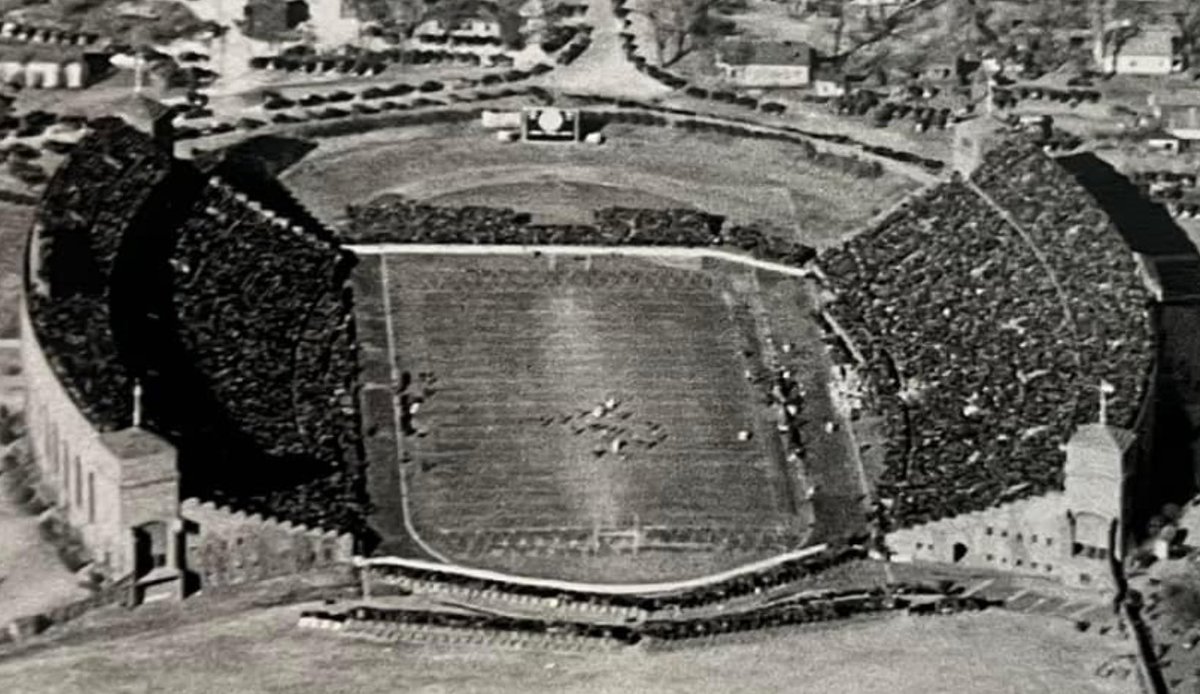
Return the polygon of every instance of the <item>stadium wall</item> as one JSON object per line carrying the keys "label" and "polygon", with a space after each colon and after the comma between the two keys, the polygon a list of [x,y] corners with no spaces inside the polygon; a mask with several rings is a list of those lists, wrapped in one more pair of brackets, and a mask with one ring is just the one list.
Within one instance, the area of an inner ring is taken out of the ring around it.
{"label": "stadium wall", "polygon": [[1122,560],[1133,540],[1135,511],[1153,485],[1152,450],[1157,369],[1152,369],[1148,376],[1139,413],[1131,431],[1101,423],[1081,425],[1067,444],[1064,490],[1011,502],[992,508],[895,531],[886,536],[895,561],[923,561],[992,569],[1054,579],[1070,585],[1110,591],[1116,590],[1106,563],[1111,559]]}
{"label": "stadium wall", "polygon": [[151,583],[177,569],[178,499],[178,477],[175,448],[152,433],[136,428],[113,432],[99,432],[86,418],[62,384],[48,360],[33,329],[25,296],[20,305],[21,355],[26,387],[26,416],[30,449],[42,475],[40,494],[83,539],[97,568],[114,579],[135,573],[144,577],[154,573]]}
{"label": "stadium wall", "polygon": [[340,534],[238,511],[209,502],[187,499],[179,505],[185,531],[185,565],[203,589],[234,585],[352,562],[354,541],[350,534]]}

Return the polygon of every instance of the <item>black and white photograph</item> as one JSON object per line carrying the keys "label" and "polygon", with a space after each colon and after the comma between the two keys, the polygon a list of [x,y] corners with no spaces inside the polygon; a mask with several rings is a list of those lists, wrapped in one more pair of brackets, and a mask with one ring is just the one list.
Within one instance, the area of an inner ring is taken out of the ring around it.
{"label": "black and white photograph", "polygon": [[1200,0],[0,0],[0,693],[23,694],[1200,694]]}

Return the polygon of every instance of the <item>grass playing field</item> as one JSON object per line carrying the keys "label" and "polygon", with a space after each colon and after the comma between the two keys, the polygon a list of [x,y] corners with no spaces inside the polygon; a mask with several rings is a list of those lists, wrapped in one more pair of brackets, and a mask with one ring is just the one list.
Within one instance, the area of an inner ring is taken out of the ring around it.
{"label": "grass playing field", "polygon": [[[404,536],[400,468],[404,470],[411,519],[420,537],[451,559],[518,570],[512,556],[528,555],[530,571],[601,580],[640,580],[701,574],[804,544],[816,519],[855,528],[859,515],[844,439],[818,432],[829,412],[818,348],[803,310],[801,285],[781,291],[782,281],[731,263],[692,260],[690,269],[642,258],[499,255],[437,256],[394,254],[362,257],[355,278],[372,495],[379,509],[376,526],[389,542]],[[750,383],[745,373],[763,374],[763,335],[803,346],[788,358],[800,359],[813,416],[805,432],[818,459],[806,471],[784,461],[766,383]],[[556,573],[547,556],[605,555],[595,562],[566,561]],[[807,475],[819,480],[822,492],[809,503],[801,489]],[[767,300],[790,304],[765,307],[755,293],[765,283]]]}

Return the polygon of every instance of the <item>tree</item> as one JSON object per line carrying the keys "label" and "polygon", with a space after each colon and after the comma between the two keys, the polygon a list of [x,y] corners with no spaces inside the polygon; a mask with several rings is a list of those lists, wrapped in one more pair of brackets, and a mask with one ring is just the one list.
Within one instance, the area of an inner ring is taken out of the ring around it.
{"label": "tree", "polygon": [[706,39],[711,37],[713,25],[708,14],[714,0],[658,0],[646,14],[652,24],[653,36],[661,65],[669,65],[677,61],[696,46],[698,39]]}

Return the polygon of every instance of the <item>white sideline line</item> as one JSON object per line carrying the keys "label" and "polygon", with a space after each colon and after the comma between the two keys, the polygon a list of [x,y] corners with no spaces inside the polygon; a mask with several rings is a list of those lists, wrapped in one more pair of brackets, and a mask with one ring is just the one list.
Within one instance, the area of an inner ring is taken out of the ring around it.
{"label": "white sideline line", "polygon": [[380,255],[380,271],[387,336],[386,340],[392,386],[393,432],[395,438],[396,462],[400,480],[401,504],[403,523],[408,534],[428,555],[448,564],[450,560],[423,540],[418,533],[412,520],[405,470],[403,466],[403,450],[402,439],[403,435],[400,410],[401,403],[394,387],[401,381],[397,363],[386,259],[386,255]]}
{"label": "white sideline line", "polygon": [[354,558],[354,565],[359,568],[368,568],[376,566],[391,566],[446,573],[470,578],[565,591],[586,592],[614,595],[667,593],[718,583],[740,575],[755,573],[774,566],[820,553],[828,549],[828,544],[821,544],[779,555],[711,575],[690,579],[669,582],[634,584],[602,584],[527,577],[448,563],[442,564],[421,560],[396,557]]}
{"label": "white sideline line", "polygon": [[720,249],[701,247],[626,246],[536,245],[498,244],[434,244],[381,243],[377,244],[344,244],[344,248],[358,255],[418,254],[435,255],[529,255],[537,253],[549,255],[618,256],[684,258],[711,258],[738,263],[792,276],[805,278],[814,276],[812,270],[775,263]]}

